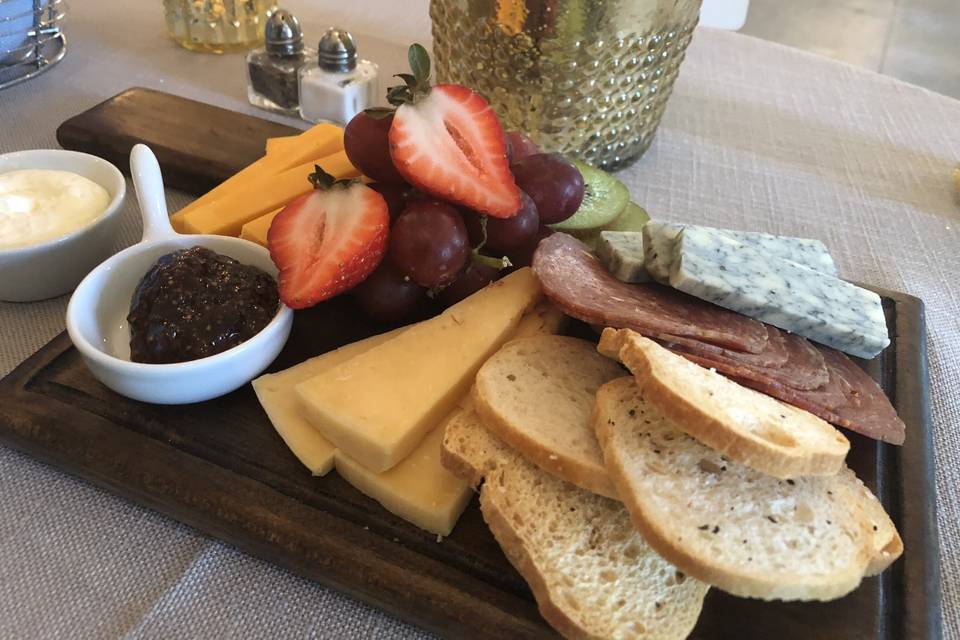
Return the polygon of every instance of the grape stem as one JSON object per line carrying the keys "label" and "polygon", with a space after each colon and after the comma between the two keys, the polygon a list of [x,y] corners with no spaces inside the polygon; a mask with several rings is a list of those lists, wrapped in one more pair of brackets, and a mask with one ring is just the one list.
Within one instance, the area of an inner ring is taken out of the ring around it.
{"label": "grape stem", "polygon": [[478,249],[472,249],[472,259],[474,263],[494,268],[498,270],[513,266],[510,260],[505,256],[497,258],[481,254]]}
{"label": "grape stem", "polygon": [[481,254],[480,251],[485,245],[488,237],[487,232],[487,228],[488,216],[484,214],[480,215],[481,240],[476,247],[472,249],[472,258],[474,263],[490,267],[499,270],[512,266],[512,264],[506,256],[499,258],[492,257]]}

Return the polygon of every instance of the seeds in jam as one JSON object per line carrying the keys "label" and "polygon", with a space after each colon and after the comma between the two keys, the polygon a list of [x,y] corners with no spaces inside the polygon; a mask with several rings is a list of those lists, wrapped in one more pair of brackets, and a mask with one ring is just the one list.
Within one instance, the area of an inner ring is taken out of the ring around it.
{"label": "seeds in jam", "polygon": [[128,321],[131,337],[131,361],[158,364],[190,361],[223,352],[249,339],[266,326],[277,313],[279,301],[276,281],[264,271],[202,247],[196,246],[162,256],[144,276],[133,295]]}

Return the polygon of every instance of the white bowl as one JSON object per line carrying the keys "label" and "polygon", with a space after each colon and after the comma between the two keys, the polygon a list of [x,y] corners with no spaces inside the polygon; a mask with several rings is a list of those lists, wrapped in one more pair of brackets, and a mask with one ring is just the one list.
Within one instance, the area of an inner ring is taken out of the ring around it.
{"label": "white bowl", "polygon": [[0,155],[0,173],[24,169],[37,169],[70,171],[90,179],[106,189],[111,198],[107,209],[98,217],[86,225],[60,237],[29,246],[13,248],[0,248],[0,300],[18,302],[41,300],[65,294],[73,290],[84,276],[110,255],[119,229],[121,208],[125,198],[126,184],[121,172],[109,162],[93,155],[65,150],[29,150]]}
{"label": "white bowl", "polygon": [[114,255],[89,274],[76,289],[68,305],[66,325],[69,335],[94,376],[116,392],[134,399],[157,404],[182,404],[202,401],[223,395],[244,385],[264,370],[282,350],[291,330],[293,311],[283,304],[269,324],[250,339],[222,353],[188,362],[168,364],[144,364],[130,361],[130,337],[127,317],[134,291],[142,278],[159,257],[177,250],[199,245],[261,269],[276,278],[277,270],[265,248],[254,243],[236,238],[210,235],[179,235],[170,226],[156,159],[147,147],[137,144],[131,155],[131,166],[144,223],[144,236],[141,242]]}

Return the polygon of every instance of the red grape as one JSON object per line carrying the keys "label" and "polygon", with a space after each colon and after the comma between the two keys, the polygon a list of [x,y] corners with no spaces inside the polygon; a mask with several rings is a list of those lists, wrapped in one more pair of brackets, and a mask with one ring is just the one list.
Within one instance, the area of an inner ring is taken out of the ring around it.
{"label": "red grape", "polygon": [[406,183],[375,182],[367,185],[382,195],[387,203],[391,223],[397,219],[406,206],[408,197],[414,189]]}
{"label": "red grape", "polygon": [[542,153],[539,148],[529,137],[522,133],[517,131],[506,132],[505,136],[507,145],[509,161],[512,163],[530,155]]}
{"label": "red grape", "polygon": [[534,202],[542,223],[551,224],[563,221],[573,215],[579,207],[583,198],[585,189],[584,181],[580,172],[574,165],[558,154],[534,154],[516,161],[511,167],[517,184]]}
{"label": "red grape", "polygon": [[463,269],[470,255],[468,234],[460,213],[453,206],[437,200],[425,199],[410,202],[394,224],[391,233],[389,252],[392,260],[402,273],[408,276],[419,285],[430,288],[451,283]]}
{"label": "red grape", "polygon": [[371,275],[352,290],[352,295],[363,311],[377,322],[394,323],[402,321],[411,315],[426,297],[426,290],[405,277],[388,261],[384,261]]}
{"label": "red grape", "polygon": [[500,271],[493,267],[475,262],[471,262],[463,273],[452,283],[441,291],[438,296],[438,301],[445,307],[451,306],[471,295],[499,277]]}
{"label": "red grape", "polygon": [[360,112],[349,121],[344,130],[344,149],[350,162],[365,175],[378,182],[404,183],[403,179],[394,166],[389,152],[388,133],[393,121],[393,114],[380,118],[373,117],[364,112]]}
{"label": "red grape", "polygon": [[[533,241],[540,225],[539,216],[531,198],[521,191],[522,205],[516,214],[509,218],[502,218],[487,217],[486,224],[486,241],[484,248],[492,253],[508,254],[512,251],[521,249]],[[473,246],[477,246],[483,237],[480,215],[472,211],[464,212],[463,217],[468,229],[470,240]]]}
{"label": "red grape", "polygon": [[535,251],[541,240],[551,235],[556,232],[547,226],[541,225],[530,242],[523,247],[507,254],[513,266],[518,267],[530,266],[532,262],[532,258]]}

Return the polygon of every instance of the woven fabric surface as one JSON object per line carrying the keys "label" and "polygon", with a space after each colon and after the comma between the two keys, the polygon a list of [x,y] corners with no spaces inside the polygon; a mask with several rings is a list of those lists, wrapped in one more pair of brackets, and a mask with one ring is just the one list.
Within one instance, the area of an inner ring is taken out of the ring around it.
{"label": "woven fabric surface", "polygon": [[[702,29],[697,32],[656,140],[644,159],[620,173],[634,197],[655,217],[821,238],[831,250],[844,277],[916,295],[926,303],[946,637],[960,640],[960,494],[952,488],[960,474],[960,251],[960,210],[951,175],[960,161],[960,102],[875,74],[737,34]],[[239,553],[184,526],[94,488],[9,449],[0,447],[0,637],[153,638],[182,637],[427,637],[424,633],[384,613]],[[265,117],[246,103],[242,57],[209,56],[184,52],[165,37],[160,2],[127,3],[87,0],[76,5],[68,26],[71,51],[61,65],[42,77],[0,93],[0,152],[56,147],[55,130],[62,121],[129,87],[145,86]],[[426,0],[383,7],[373,0],[357,0],[335,12],[301,0],[284,4],[299,15],[311,40],[334,20],[358,33],[363,55],[381,63],[383,79],[398,70],[406,42],[430,40]],[[0,375],[7,372],[62,330],[67,297],[31,304],[0,303]],[[118,248],[135,242],[141,232],[131,187]],[[168,190],[168,203],[173,211],[188,201],[187,195]]]}

